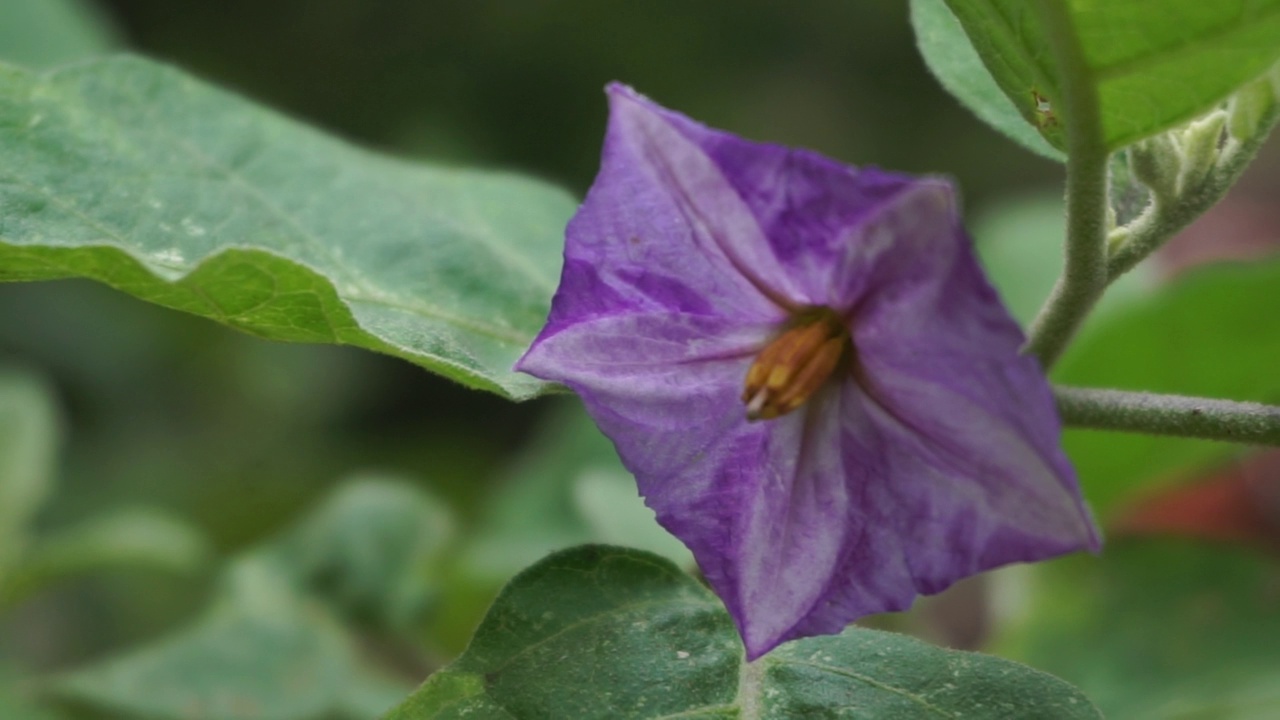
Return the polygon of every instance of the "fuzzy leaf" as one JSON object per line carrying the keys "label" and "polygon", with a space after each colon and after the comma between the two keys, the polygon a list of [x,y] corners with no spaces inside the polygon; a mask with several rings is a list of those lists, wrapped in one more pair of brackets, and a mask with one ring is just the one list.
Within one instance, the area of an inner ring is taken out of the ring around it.
{"label": "fuzzy leaf", "polygon": [[1063,151],[1048,142],[1032,124],[1028,122],[986,69],[964,29],[943,0],[911,0],[911,19],[918,47],[928,67],[942,85],[983,121],[1032,152],[1060,162],[1066,158]]}
{"label": "fuzzy leaf", "polygon": [[567,194],[538,181],[514,175],[435,167],[398,161],[350,146],[154,62],[125,58],[79,65],[42,76],[10,67],[0,71],[0,281],[87,276],[157,304],[201,315],[268,339],[350,344],[402,357],[464,384],[522,400],[545,390],[546,384],[509,369],[543,321],[559,270],[563,227],[575,204]]}
{"label": "fuzzy leaf", "polygon": [[[1085,62],[1086,81],[1095,84],[1099,102],[1099,119],[1105,144],[1113,150],[1187,121],[1212,107],[1280,60],[1280,0],[1227,0],[1209,3],[1198,0],[1165,0],[1161,2],[1099,2],[1095,0],[1060,0],[1066,3],[1075,27],[1075,38]],[[990,74],[1023,118],[1054,147],[1065,150],[1064,124],[1072,122],[1054,102],[1062,87],[1061,71],[1053,58],[1035,1],[1017,0],[945,0]],[[999,130],[1010,121],[1007,112],[998,114],[1000,124],[991,119],[993,104],[987,96],[970,90],[988,83],[970,62],[946,72],[958,76],[944,84]],[[925,51],[927,56],[946,53],[958,43],[951,33],[920,33],[920,42],[945,45]],[[940,14],[935,0],[913,0],[917,14]],[[1003,130],[1017,139],[1019,133]]]}
{"label": "fuzzy leaf", "polygon": [[4,0],[0,5],[0,61],[17,63],[28,67],[43,68],[110,52],[121,44],[99,8],[86,0]]}

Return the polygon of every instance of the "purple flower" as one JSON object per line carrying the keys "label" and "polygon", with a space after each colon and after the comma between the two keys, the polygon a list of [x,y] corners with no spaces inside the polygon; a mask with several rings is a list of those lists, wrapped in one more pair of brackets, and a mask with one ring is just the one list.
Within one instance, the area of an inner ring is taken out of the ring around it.
{"label": "purple flower", "polygon": [[1018,354],[1024,337],[985,280],[958,217],[952,190],[946,181],[847,167],[808,151],[750,142],[664,109],[623,85],[610,86],[611,114],[600,173],[567,231],[564,269],[547,324],[516,368],[572,388],[618,451],[660,523],[687,544],[736,622],[752,660],[788,639],[836,632],[862,615],[908,608],[918,594],[937,593],[959,579],[997,566],[1099,547],[1099,539],[1059,443],[1060,427],[1048,384],[1034,359]]}

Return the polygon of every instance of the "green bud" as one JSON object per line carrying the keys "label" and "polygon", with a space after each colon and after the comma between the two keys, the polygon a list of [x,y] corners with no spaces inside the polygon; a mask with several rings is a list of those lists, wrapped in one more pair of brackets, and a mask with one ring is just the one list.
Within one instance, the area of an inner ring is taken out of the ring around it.
{"label": "green bud", "polygon": [[1227,127],[1231,137],[1239,141],[1249,140],[1267,129],[1270,124],[1267,119],[1276,112],[1277,96],[1280,92],[1280,64],[1271,73],[1244,86],[1233,95],[1228,107],[1229,117]]}
{"label": "green bud", "polygon": [[1182,153],[1172,133],[1163,133],[1137,142],[1128,148],[1128,164],[1131,175],[1148,188],[1158,200],[1169,200],[1177,196],[1179,174],[1182,166]]}
{"label": "green bud", "polygon": [[1195,191],[1212,169],[1218,158],[1222,137],[1222,132],[1227,119],[1227,113],[1222,110],[1215,110],[1209,114],[1193,121],[1180,130],[1180,143],[1182,150],[1182,167],[1177,179],[1178,194],[1183,194]]}

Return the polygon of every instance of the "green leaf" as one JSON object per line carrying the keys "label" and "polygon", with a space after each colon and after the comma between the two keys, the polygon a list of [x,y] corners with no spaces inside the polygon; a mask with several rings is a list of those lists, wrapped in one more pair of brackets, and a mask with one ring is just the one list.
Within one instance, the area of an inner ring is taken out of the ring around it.
{"label": "green leaf", "polygon": [[203,720],[320,720],[338,707],[355,662],[350,638],[321,605],[296,595],[271,563],[250,561],[237,564],[219,601],[192,626],[168,638],[51,681],[47,692],[68,704],[111,710],[132,717],[180,720],[197,716]]}
{"label": "green leaf", "polygon": [[24,693],[21,686],[22,681],[20,677],[15,677],[4,668],[0,666],[0,716],[6,720],[61,720],[65,717],[53,709],[38,704]]}
{"label": "green leaf", "polygon": [[1102,557],[1079,556],[1038,570],[1033,579],[1033,601],[1024,624],[1002,642],[1008,650],[1081,686],[1109,717],[1131,720],[1183,720],[1193,718],[1231,718],[1235,720],[1271,720],[1280,706],[1280,659],[1274,650],[1280,643],[1280,614],[1275,613],[1276,562],[1244,550],[1222,546],[1204,546],[1184,541],[1150,540],[1114,543]]}
{"label": "green leaf", "polygon": [[81,0],[2,0],[0,4],[0,61],[11,62],[35,68],[43,68],[110,52],[118,46],[119,42],[97,6]]}
{"label": "green leaf", "polygon": [[155,63],[126,58],[80,65],[46,75],[0,68],[0,280],[33,280],[78,276],[93,278],[154,303],[204,316],[268,339],[351,344],[405,358],[462,383],[521,400],[545,391],[546,384],[510,369],[544,321],[558,275],[563,227],[576,205],[570,196],[539,181],[512,175],[404,163],[352,147]]}
{"label": "green leaf", "polygon": [[721,604],[706,588],[668,561],[649,553],[604,546],[589,546],[555,554],[520,574],[499,596],[466,652],[453,664],[435,674],[385,720],[524,718],[820,718],[851,717],[882,719],[947,718],[1100,718],[1088,700],[1064,683],[1032,669],[992,657],[941,649],[904,636],[856,628],[837,636],[791,642],[754,663],[744,664],[741,642]]}
{"label": "green leaf", "polygon": [[[1280,260],[1254,264],[1226,264],[1204,268],[1087,326],[1057,367],[1053,379],[1068,384],[1280,403],[1280,379],[1274,370],[1280,353],[1280,334],[1274,322],[1280,276]],[[1137,489],[1177,479],[1177,474],[1233,450],[1231,445],[1175,438],[1069,429],[1064,444],[1079,473],[1087,499],[1102,514]]]}
{"label": "green leaf", "polygon": [[190,574],[202,568],[212,554],[205,536],[196,528],[164,511],[144,508],[126,508],[100,515],[75,526],[41,537],[14,570],[13,581],[0,596],[0,601],[11,602],[53,583],[86,573],[107,570],[142,568],[177,574]]}
{"label": "green leaf", "polygon": [[1032,124],[1027,121],[988,72],[964,29],[943,0],[911,0],[911,20],[919,49],[929,69],[943,86],[981,119],[1030,151],[1059,162],[1065,159],[1063,151],[1049,143]]}
{"label": "green leaf", "polygon": [[281,568],[298,590],[327,600],[346,617],[372,620],[386,626],[402,629],[419,620],[440,589],[440,567],[454,539],[455,527],[447,507],[404,480],[374,475],[361,475],[347,480],[301,522],[259,552]]}
{"label": "green leaf", "polygon": [[[1067,3],[1088,77],[1097,90],[1102,137],[1111,151],[1187,121],[1213,107],[1280,60],[1280,0],[1165,0],[1161,2],[1098,2],[1094,0],[1060,0]],[[992,77],[1028,124],[1036,126],[1052,146],[1064,148],[1062,109],[1052,101],[1059,97],[1063,79],[1051,53],[1035,2],[1023,0],[946,0]],[[1050,100],[1048,112],[1039,106],[1038,96]],[[969,103],[970,97],[956,93],[961,100]]]}
{"label": "green leaf", "polygon": [[12,369],[0,368],[0,605],[8,592],[9,571],[20,558],[27,543],[32,520],[47,498],[53,483],[60,431],[52,390],[44,381],[33,375]]}
{"label": "green leaf", "polygon": [[[963,62],[946,73],[957,76],[946,87],[985,120],[988,114],[1000,118],[1000,124],[988,119],[996,128],[1016,139],[1025,134],[1026,130],[1010,131],[1005,127],[1016,127],[1006,108],[990,98],[989,87],[992,82],[1000,89],[1025,127],[1030,128],[1050,146],[1063,153],[1066,146],[1062,125],[1051,103],[1047,112],[1043,103],[1058,96],[1059,82],[1043,28],[1039,24],[1033,2],[1022,0],[979,0],[975,2],[944,1],[948,9],[936,7],[939,3],[913,0],[913,12],[923,13],[935,30],[926,36],[917,31],[919,44],[935,43],[944,45],[930,50],[930,54],[959,56]],[[982,61],[975,66],[954,34],[957,23],[968,37],[970,47]],[[953,86],[969,88],[964,94],[951,90]],[[986,88],[980,95],[972,88]],[[1018,140],[1027,147],[1028,141]]]}

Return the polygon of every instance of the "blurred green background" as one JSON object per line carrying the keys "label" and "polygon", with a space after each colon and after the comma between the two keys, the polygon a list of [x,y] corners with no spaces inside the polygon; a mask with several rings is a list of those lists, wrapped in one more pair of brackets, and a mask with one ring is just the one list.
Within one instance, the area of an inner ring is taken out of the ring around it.
{"label": "blurred green background", "polygon": [[[516,169],[545,178],[581,194],[594,175],[605,119],[603,85],[621,79],[669,107],[748,137],[809,147],[851,163],[954,176],[980,236],[1042,239],[1026,263],[1019,254],[993,256],[1007,274],[1036,276],[1005,291],[1021,317],[1029,314],[1053,276],[1026,270],[1055,266],[1061,167],[1024,151],[976,120],[933,82],[914,47],[906,1],[813,0],[802,9],[759,0],[725,4],[687,2],[343,0],[0,0],[0,59],[41,68],[119,49],[163,60],[359,144],[426,161]],[[566,397],[516,405],[450,384],[406,363],[353,349],[273,344],[149,305],[86,281],[0,285],[0,365],[41,376],[56,402],[61,430],[54,491],[35,521],[42,532],[74,527],[107,509],[146,506],[188,522],[220,559],[246,552],[298,521],[341,481],[359,472],[404,478],[438,501],[456,532],[499,525],[530,553],[564,542],[614,538],[578,516],[528,542],[520,523],[552,525],[568,507],[580,515],[612,503],[620,485],[593,477],[552,502],[536,482],[513,494],[513,478],[554,475],[555,456],[612,470],[605,445],[578,424]],[[84,575],[26,598],[0,626],[0,676],[8,662],[32,673],[70,667],[163,635],[199,612],[217,581],[218,562],[191,562],[180,573],[136,569]],[[442,564],[492,564],[482,580],[453,580],[413,622],[426,642],[398,642],[394,622],[366,624],[364,637],[402,680],[415,679],[459,650],[497,582],[531,557],[504,559],[501,541],[440,550]],[[1149,276],[1155,284],[1186,263],[1271,252],[1279,225],[1272,202],[1280,182],[1275,142],[1238,191]],[[974,643],[963,601],[946,640]],[[1195,459],[1234,453],[1217,445]],[[1233,238],[1209,245],[1195,235]]]}

